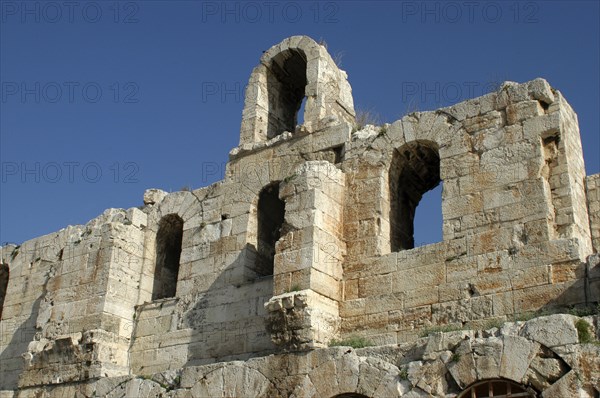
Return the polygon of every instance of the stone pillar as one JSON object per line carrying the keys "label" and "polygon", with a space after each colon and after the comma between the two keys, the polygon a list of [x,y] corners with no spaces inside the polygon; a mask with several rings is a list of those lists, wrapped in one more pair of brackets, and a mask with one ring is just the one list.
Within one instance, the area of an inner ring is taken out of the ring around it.
{"label": "stone pillar", "polygon": [[[524,138],[535,142],[541,140],[542,148],[546,164],[542,170],[542,175],[548,180],[549,211],[551,238],[555,239],[574,238],[579,240],[579,254],[581,259],[585,259],[593,251],[590,235],[590,225],[586,200],[585,183],[585,169],[579,132],[577,116],[559,92],[553,93],[547,83],[539,78],[528,84],[529,94],[545,103],[550,102],[544,115],[530,117],[523,121],[523,128]],[[512,106],[517,106],[527,102],[524,101]]]}
{"label": "stone pillar", "polygon": [[342,238],[342,221],[344,189],[345,181],[344,174],[333,165],[325,161],[311,161],[300,166],[295,173],[282,182],[280,190],[280,198],[286,202],[285,222],[282,237],[277,243],[274,270],[274,297],[265,304],[269,314],[267,324],[274,343],[289,349],[300,349],[324,346],[336,335],[339,324],[338,305],[341,298],[342,263],[345,252],[345,244]]}

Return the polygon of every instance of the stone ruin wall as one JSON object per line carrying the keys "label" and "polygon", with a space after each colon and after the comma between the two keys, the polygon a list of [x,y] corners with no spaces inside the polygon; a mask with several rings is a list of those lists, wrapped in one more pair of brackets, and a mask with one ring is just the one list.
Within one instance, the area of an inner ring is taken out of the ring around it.
{"label": "stone ruin wall", "polygon": [[[189,192],[146,191],[142,208],[110,209],[91,222],[1,249],[0,283],[8,279],[0,326],[0,388],[5,396],[32,396],[39,392],[53,396],[159,396],[237,394],[255,387],[254,396],[333,396],[342,392],[381,397],[384,390],[401,394],[452,394],[479,380],[502,377],[544,391],[560,388],[594,394],[600,369],[584,362],[600,353],[594,346],[579,345],[573,335],[577,317],[554,315],[561,341],[546,342],[539,329],[545,318],[522,323],[509,323],[494,332],[477,332],[491,323],[508,322],[517,313],[597,304],[600,292],[600,242],[600,174],[586,177],[576,115],[561,94],[541,78],[521,84],[507,82],[494,93],[434,111],[413,113],[389,125],[356,127],[350,86],[323,46],[304,36],[294,36],[269,49],[251,75],[241,122],[240,145],[232,150],[223,181]],[[422,194],[442,182],[443,241],[413,248],[413,216]],[[346,351],[327,347],[329,342],[353,336],[365,337],[378,347]],[[474,330],[418,338],[426,328],[443,325]],[[295,126],[303,97],[306,101],[303,126]],[[501,363],[523,357],[518,369]],[[552,360],[552,371],[539,364]],[[281,220],[272,214],[281,205]],[[587,319],[597,329],[598,317]],[[171,248],[180,245],[182,252],[173,254]]]}

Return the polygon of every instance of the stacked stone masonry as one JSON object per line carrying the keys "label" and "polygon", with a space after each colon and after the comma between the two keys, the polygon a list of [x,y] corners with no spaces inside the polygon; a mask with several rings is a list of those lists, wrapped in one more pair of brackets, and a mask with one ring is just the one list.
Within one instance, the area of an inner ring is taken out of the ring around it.
{"label": "stacked stone masonry", "polygon": [[[16,245],[1,247],[0,286],[0,397],[192,397],[209,396],[326,397],[350,396],[459,397],[488,388],[512,389],[543,397],[597,397],[600,392],[599,346],[588,342],[599,336],[598,316],[550,315],[514,323],[525,314],[598,306],[600,289],[600,174],[586,176],[576,115],[559,91],[540,78],[523,84],[505,82],[497,91],[440,110],[412,113],[391,124],[357,126],[350,85],[322,45],[305,36],[293,36],[267,50],[249,78],[240,134],[240,145],[230,152],[224,180],[198,190],[167,193],[156,189],[146,190],[141,208],[110,209],[84,226],[75,226]],[[442,241],[421,247],[414,240],[414,212],[423,194],[442,183]],[[368,348],[328,347],[352,339],[374,344]],[[303,125],[297,125],[301,102],[305,101]],[[428,334],[435,326],[457,331]]]}

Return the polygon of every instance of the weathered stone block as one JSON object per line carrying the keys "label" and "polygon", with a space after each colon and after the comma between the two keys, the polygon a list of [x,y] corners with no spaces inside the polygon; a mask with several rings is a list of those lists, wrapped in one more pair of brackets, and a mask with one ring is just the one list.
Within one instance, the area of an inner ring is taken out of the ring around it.
{"label": "weathered stone block", "polygon": [[576,316],[564,315],[554,315],[537,318],[527,322],[521,331],[520,335],[540,343],[550,348],[568,344],[577,344],[579,340],[577,330],[575,324]]}

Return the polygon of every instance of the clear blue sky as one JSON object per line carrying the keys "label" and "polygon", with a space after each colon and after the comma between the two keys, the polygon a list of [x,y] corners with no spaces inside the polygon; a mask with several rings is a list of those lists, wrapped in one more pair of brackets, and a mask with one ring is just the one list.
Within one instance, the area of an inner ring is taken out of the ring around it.
{"label": "clear blue sky", "polygon": [[[353,89],[355,107],[378,113],[383,122],[392,122],[411,110],[431,110],[486,93],[490,84],[506,80],[522,82],[542,76],[563,93],[579,115],[587,174],[600,172],[599,107],[599,1],[472,1],[468,2],[358,1],[268,1],[246,2],[178,1],[1,1],[0,76],[2,87],[0,123],[1,163],[0,242],[21,242],[73,224],[84,224],[110,207],[125,208],[141,205],[144,189],[156,187],[169,191],[202,187],[220,179],[230,149],[237,146],[245,83],[264,50],[291,35],[304,34],[326,42],[331,55],[340,58]],[[418,232],[417,243],[439,239],[439,227]],[[440,217],[432,211],[432,219],[418,225],[432,225]]]}

